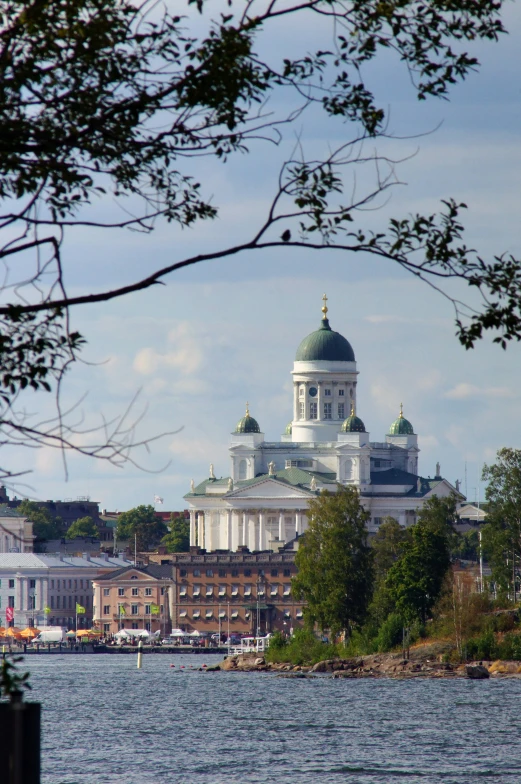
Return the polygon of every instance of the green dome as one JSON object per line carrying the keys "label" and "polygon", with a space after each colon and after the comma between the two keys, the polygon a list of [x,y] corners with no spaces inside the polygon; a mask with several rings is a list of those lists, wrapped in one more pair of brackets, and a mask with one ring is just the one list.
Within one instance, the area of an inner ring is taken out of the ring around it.
{"label": "green dome", "polygon": [[355,357],[354,352],[349,342],[340,334],[332,330],[329,324],[329,320],[325,316],[321,321],[320,328],[307,336],[300,344],[295,357],[296,361],[316,361],[318,360],[355,362]]}
{"label": "green dome", "polygon": [[245,416],[241,419],[239,421],[234,432],[237,433],[261,433],[260,428],[258,422],[254,418],[250,416],[248,405],[246,403],[246,411]]}
{"label": "green dome", "polygon": [[349,417],[345,419],[343,423],[341,428],[341,432],[366,432],[365,426],[363,422],[360,418],[355,415],[353,405],[351,407],[351,413]]}
{"label": "green dome", "polygon": [[401,403],[399,416],[391,425],[389,431],[389,435],[410,435],[414,434],[413,427],[409,421],[403,417],[403,406]]}
{"label": "green dome", "polygon": [[292,422],[291,422],[286,426],[285,433],[283,434],[287,435],[291,435],[292,433]]}

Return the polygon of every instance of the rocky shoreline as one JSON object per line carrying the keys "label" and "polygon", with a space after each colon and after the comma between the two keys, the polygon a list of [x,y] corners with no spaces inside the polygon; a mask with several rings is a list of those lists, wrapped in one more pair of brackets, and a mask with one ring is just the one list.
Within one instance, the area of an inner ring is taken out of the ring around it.
{"label": "rocky shoreline", "polygon": [[206,672],[270,672],[286,678],[312,678],[319,674],[327,674],[333,678],[386,678],[401,679],[424,678],[464,678],[478,680],[493,678],[521,678],[521,661],[474,662],[463,664],[453,664],[425,656],[413,656],[405,660],[401,654],[377,654],[347,659],[332,659],[321,661],[313,666],[303,666],[286,663],[268,663],[264,657],[252,653],[226,657],[221,663],[206,668]]}

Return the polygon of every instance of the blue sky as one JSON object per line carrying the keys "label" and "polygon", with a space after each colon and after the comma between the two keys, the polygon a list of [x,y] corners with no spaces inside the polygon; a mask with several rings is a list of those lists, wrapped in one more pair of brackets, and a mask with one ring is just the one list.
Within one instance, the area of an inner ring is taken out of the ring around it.
{"label": "blue sky", "polygon": [[[332,327],[347,337],[354,348],[359,370],[358,412],[374,440],[382,440],[401,402],[419,437],[421,474],[433,476],[437,460],[448,480],[463,479],[467,462],[468,496],[475,498],[481,464],[492,461],[500,446],[521,447],[520,401],[521,347],[513,344],[505,353],[487,339],[467,353],[456,340],[451,306],[436,293],[387,262],[332,253],[275,249],[202,265],[172,275],[163,286],[112,303],[74,311],[74,324],[89,340],[84,359],[69,375],[64,394],[70,403],[87,394],[81,406],[89,423],[118,414],[141,389],[136,411],[147,410],[138,432],[142,436],[180,430],[156,443],[151,452],[135,455],[147,472],[129,466],[122,470],[84,458],[69,458],[69,482],[65,482],[59,452],[7,450],[13,468],[32,468],[30,496],[46,499],[88,495],[106,508],[124,510],[162,495],[165,509],[181,509],[192,477],[200,482],[212,461],[217,475],[228,475],[227,441],[247,402],[269,440],[277,439],[292,415],[291,372],[296,346],[319,322],[322,293],[328,293]],[[496,44],[478,44],[481,69],[451,91],[451,100],[418,103],[401,68],[386,59],[372,65],[370,78],[379,98],[390,108],[391,129],[397,136],[423,134],[441,126],[426,136],[384,143],[379,148],[400,158],[416,154],[398,167],[399,178],[408,184],[395,189],[389,202],[362,218],[368,227],[384,226],[388,217],[437,210],[440,199],[451,196],[468,204],[466,241],[485,255],[502,252],[520,253],[521,94],[517,77],[521,34],[519,6],[511,4],[504,18],[511,33]],[[70,291],[89,291],[134,279],[145,270],[249,237],[265,212],[279,167],[295,143],[295,131],[288,129],[280,147],[258,144],[250,156],[241,156],[224,165],[206,159],[193,167],[221,209],[219,219],[186,231],[162,224],[152,236],[82,229],[70,235],[68,242]],[[308,151],[320,151],[348,137],[350,127],[310,115],[296,127]],[[268,40],[272,53],[284,45],[286,30]],[[47,412],[50,401],[42,397],[33,399],[33,411]],[[313,27],[303,21],[300,33],[312,39]]]}

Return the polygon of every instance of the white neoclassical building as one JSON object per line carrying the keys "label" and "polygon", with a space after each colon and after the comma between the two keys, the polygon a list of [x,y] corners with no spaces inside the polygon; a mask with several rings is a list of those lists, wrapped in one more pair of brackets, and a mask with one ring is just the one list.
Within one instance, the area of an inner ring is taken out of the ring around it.
{"label": "white neoclassical building", "polygon": [[399,416],[391,425],[383,441],[372,442],[363,422],[357,415],[357,368],[353,348],[344,337],[330,328],[325,302],[320,326],[299,344],[293,367],[293,417],[279,441],[267,441],[257,422],[250,414],[248,406],[231,437],[230,448],[231,474],[223,478],[216,478],[212,465],[208,477],[197,485],[192,481],[191,491],[185,496],[190,509],[190,543],[207,551],[248,549],[252,551],[279,549],[306,530],[308,501],[323,490],[335,492],[339,484],[358,487],[362,503],[371,515],[370,530],[375,531],[384,517],[392,514],[404,527],[414,523],[419,508],[430,495],[448,496],[452,491],[463,501],[458,489],[441,477],[438,464],[434,478],[424,478],[418,474],[418,438],[400,406]]}

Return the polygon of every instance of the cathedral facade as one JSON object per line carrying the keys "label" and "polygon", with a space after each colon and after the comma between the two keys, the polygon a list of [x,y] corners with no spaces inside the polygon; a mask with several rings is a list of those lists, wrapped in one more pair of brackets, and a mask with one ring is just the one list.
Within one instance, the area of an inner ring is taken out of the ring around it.
{"label": "cathedral facade", "polygon": [[411,423],[404,417],[402,406],[383,441],[372,442],[363,421],[357,414],[357,370],[354,351],[347,339],[330,328],[325,296],[319,329],[306,336],[298,347],[293,367],[293,417],[279,441],[268,441],[248,408],[232,434],[229,448],[231,468],[229,477],[217,478],[211,465],[209,476],[197,485],[192,480],[191,491],[185,497],[190,510],[190,544],[211,551],[279,551],[306,531],[308,502],[323,491],[335,492],[339,484],[353,486],[360,492],[361,503],[370,514],[369,532],[375,532],[385,516],[394,516],[402,526],[412,525],[416,520],[418,510],[431,495],[447,496],[454,492],[459,500],[464,500],[458,489],[441,477],[438,465],[435,478],[425,478],[418,474],[418,438]]}

